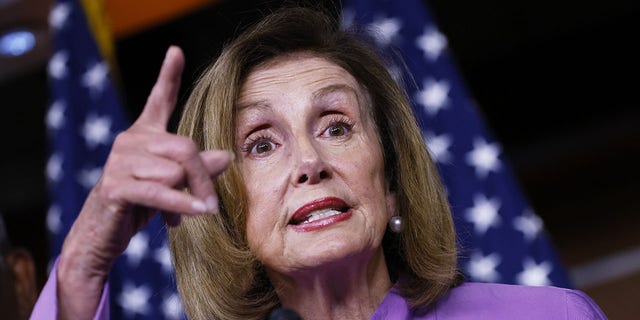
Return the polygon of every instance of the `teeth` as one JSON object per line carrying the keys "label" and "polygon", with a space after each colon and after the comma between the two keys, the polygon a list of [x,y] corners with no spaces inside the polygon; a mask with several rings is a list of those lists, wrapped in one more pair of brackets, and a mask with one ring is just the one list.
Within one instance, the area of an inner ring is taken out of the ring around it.
{"label": "teeth", "polygon": [[335,209],[329,208],[327,209],[319,210],[313,212],[307,216],[306,215],[306,220],[303,222],[312,222],[323,218],[341,213],[341,211]]}

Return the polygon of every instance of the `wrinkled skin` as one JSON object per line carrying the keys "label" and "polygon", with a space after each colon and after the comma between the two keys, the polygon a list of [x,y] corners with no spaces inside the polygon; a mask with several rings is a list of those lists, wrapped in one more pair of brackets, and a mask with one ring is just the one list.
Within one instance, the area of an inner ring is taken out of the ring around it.
{"label": "wrinkled skin", "polygon": [[[277,58],[250,73],[241,90],[236,148],[241,171],[246,185],[249,204],[247,223],[247,236],[250,247],[264,265],[283,305],[297,310],[305,319],[324,318],[368,318],[391,285],[381,247],[388,220],[395,212],[395,195],[388,191],[385,181],[383,153],[374,123],[368,111],[370,107],[366,94],[354,77],[335,64],[306,52]],[[308,221],[295,217],[297,211],[319,215],[316,221]],[[337,205],[345,212],[334,210]]]}
{"label": "wrinkled skin", "polygon": [[[115,260],[125,249],[129,241],[158,211],[162,212],[166,222],[170,225],[178,225],[181,215],[194,215],[216,212],[218,200],[214,190],[212,180],[225,169],[233,158],[232,154],[226,151],[200,151],[190,139],[167,132],[167,125],[176,103],[184,61],[183,53],[175,46],[168,50],[156,83],[140,116],[130,128],[117,136],[101,177],[87,198],[63,245],[58,267],[58,289],[59,319],[91,319],[98,305],[110,268]],[[183,192],[184,187],[189,188],[190,194]]]}

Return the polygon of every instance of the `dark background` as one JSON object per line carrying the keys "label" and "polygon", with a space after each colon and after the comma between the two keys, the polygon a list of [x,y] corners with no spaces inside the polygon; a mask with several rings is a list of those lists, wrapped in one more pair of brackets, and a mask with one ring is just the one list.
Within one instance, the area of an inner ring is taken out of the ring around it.
{"label": "dark background", "polygon": [[[640,2],[631,0],[581,1],[490,0],[486,1],[430,0],[429,4],[442,32],[446,35],[462,76],[491,128],[499,141],[534,209],[543,219],[565,265],[572,268],[640,245],[640,119],[639,76]],[[13,242],[30,248],[38,261],[40,277],[44,280],[47,260],[45,217],[47,200],[44,172],[47,148],[43,121],[49,97],[44,60],[0,82],[0,104],[2,155],[0,162],[0,211],[5,216]],[[153,83],[167,47],[172,44],[181,45],[188,59],[183,77],[184,83],[191,83],[209,60],[215,57],[223,42],[259,15],[283,1],[235,1],[222,2],[116,41],[122,98],[132,117],[138,114]],[[603,308],[612,319],[621,318],[632,309],[637,316],[640,307],[631,299],[640,296],[640,271],[632,276],[585,289]],[[186,84],[181,91],[182,102],[190,87]]]}

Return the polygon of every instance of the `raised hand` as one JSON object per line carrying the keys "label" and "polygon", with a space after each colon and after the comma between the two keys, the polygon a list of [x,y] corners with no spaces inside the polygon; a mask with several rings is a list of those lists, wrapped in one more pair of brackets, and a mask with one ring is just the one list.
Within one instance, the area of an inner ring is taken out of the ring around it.
{"label": "raised hand", "polygon": [[106,278],[115,259],[123,252],[132,236],[149,221],[160,210],[170,226],[179,223],[181,215],[215,214],[218,207],[218,200],[211,180],[226,169],[233,157],[230,152],[217,150],[200,152],[191,139],[167,133],[167,125],[175,106],[180,85],[180,77],[185,62],[180,48],[170,47],[167,53],[157,80],[139,117],[129,129],[117,136],[104,168],[103,174],[89,195],[63,246],[58,266],[58,282],[59,314],[61,318],[83,319],[92,317],[99,301]]}

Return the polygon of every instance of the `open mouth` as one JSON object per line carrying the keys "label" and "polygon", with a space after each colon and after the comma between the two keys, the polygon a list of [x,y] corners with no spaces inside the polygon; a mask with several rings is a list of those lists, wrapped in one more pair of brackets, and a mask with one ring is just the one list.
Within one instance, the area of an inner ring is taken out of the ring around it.
{"label": "open mouth", "polygon": [[349,211],[349,207],[343,206],[345,207],[331,208],[326,208],[313,211],[308,214],[304,215],[300,215],[299,217],[294,216],[292,220],[288,224],[295,225],[299,225],[304,223],[308,223],[339,214]]}

